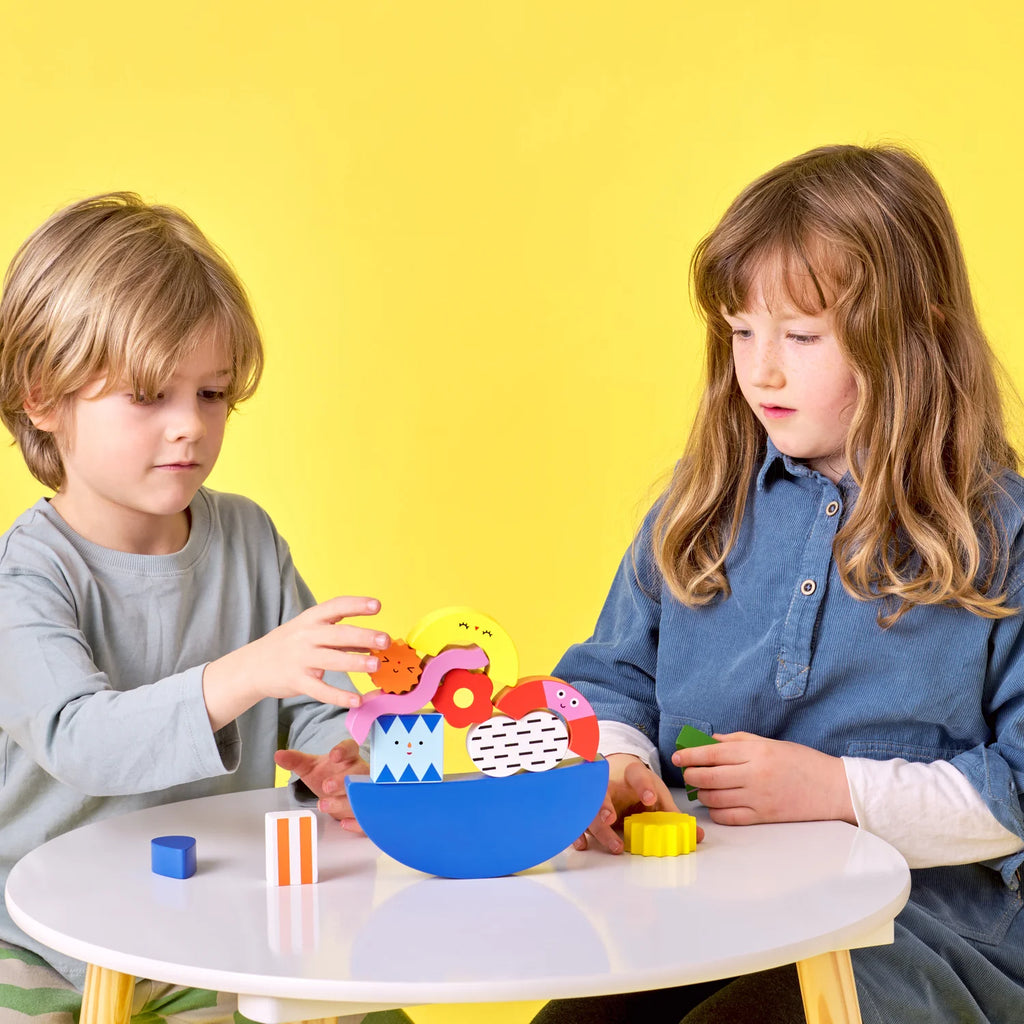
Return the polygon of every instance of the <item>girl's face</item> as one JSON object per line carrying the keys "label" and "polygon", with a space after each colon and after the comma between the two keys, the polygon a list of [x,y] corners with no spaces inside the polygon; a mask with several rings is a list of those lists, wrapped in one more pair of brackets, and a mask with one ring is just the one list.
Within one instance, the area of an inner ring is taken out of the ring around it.
{"label": "girl's face", "polygon": [[845,443],[859,393],[853,374],[838,346],[830,311],[811,316],[789,306],[777,305],[769,309],[759,288],[745,310],[723,315],[731,328],[735,374],[741,393],[777,448],[784,454],[801,461],[836,483],[846,471]]}

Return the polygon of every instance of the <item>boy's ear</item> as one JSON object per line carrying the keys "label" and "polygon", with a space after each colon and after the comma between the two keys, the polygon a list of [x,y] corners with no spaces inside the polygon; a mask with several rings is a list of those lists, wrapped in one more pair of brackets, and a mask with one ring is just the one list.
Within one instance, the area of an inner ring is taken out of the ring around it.
{"label": "boy's ear", "polygon": [[33,425],[39,430],[52,434],[57,429],[58,411],[54,408],[44,412],[40,410],[40,406],[35,393],[30,391],[23,404],[23,408]]}

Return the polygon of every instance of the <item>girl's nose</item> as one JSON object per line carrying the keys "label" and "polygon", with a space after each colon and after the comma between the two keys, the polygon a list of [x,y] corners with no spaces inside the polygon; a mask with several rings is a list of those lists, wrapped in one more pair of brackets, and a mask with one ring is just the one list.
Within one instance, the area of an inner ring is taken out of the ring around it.
{"label": "girl's nose", "polygon": [[773,341],[769,340],[757,344],[753,370],[753,382],[756,386],[765,387],[779,387],[785,382],[785,377],[779,357],[778,348]]}

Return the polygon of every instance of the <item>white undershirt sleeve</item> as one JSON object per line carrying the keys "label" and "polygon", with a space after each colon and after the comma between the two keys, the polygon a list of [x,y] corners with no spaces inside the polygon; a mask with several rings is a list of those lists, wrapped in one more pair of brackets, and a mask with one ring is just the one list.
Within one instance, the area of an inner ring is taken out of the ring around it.
{"label": "white undershirt sleeve", "polygon": [[[1000,824],[970,782],[949,762],[914,763],[899,759],[881,761],[867,758],[842,757],[858,826],[886,840],[904,856],[911,868],[978,862],[1005,856],[1024,849],[1024,840]],[[660,776],[658,749],[642,732],[621,722],[601,720],[599,751],[604,756],[614,753],[632,753]]]}
{"label": "white undershirt sleeve", "polygon": [[881,761],[865,758],[843,757],[850,794],[858,826],[884,839],[901,852],[911,868],[918,868],[977,862],[1009,855],[1024,848],[1024,840],[1001,825],[969,781],[949,762],[914,763],[899,759]]}
{"label": "white undershirt sleeve", "polygon": [[598,751],[603,757],[613,753],[630,753],[639,758],[660,777],[660,763],[657,748],[645,735],[635,728],[624,723],[608,720],[600,720],[599,725],[600,732]]}

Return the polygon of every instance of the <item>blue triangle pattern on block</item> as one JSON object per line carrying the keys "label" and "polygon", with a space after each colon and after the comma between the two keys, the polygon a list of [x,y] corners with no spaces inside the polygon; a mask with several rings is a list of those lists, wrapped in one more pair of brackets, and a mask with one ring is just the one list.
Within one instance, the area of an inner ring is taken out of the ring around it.
{"label": "blue triangle pattern on block", "polygon": [[407,765],[404,771],[398,781],[401,782],[419,782],[420,780],[413,770],[411,765]]}
{"label": "blue triangle pattern on block", "polygon": [[402,715],[396,716],[408,733],[411,730],[421,716],[417,714],[409,714],[407,715]]}
{"label": "blue triangle pattern on block", "polygon": [[374,781],[379,782],[396,782],[395,778],[389,767],[385,765],[377,776]]}
{"label": "blue triangle pattern on block", "polygon": [[430,764],[421,781],[426,782],[436,782],[443,781],[435,766]]}
{"label": "blue triangle pattern on block", "polygon": [[438,714],[431,714],[422,716],[430,731],[433,732],[439,725],[442,719],[442,716]]}
{"label": "blue triangle pattern on block", "polygon": [[375,719],[382,732],[386,734],[398,716],[390,715],[385,715]]}

